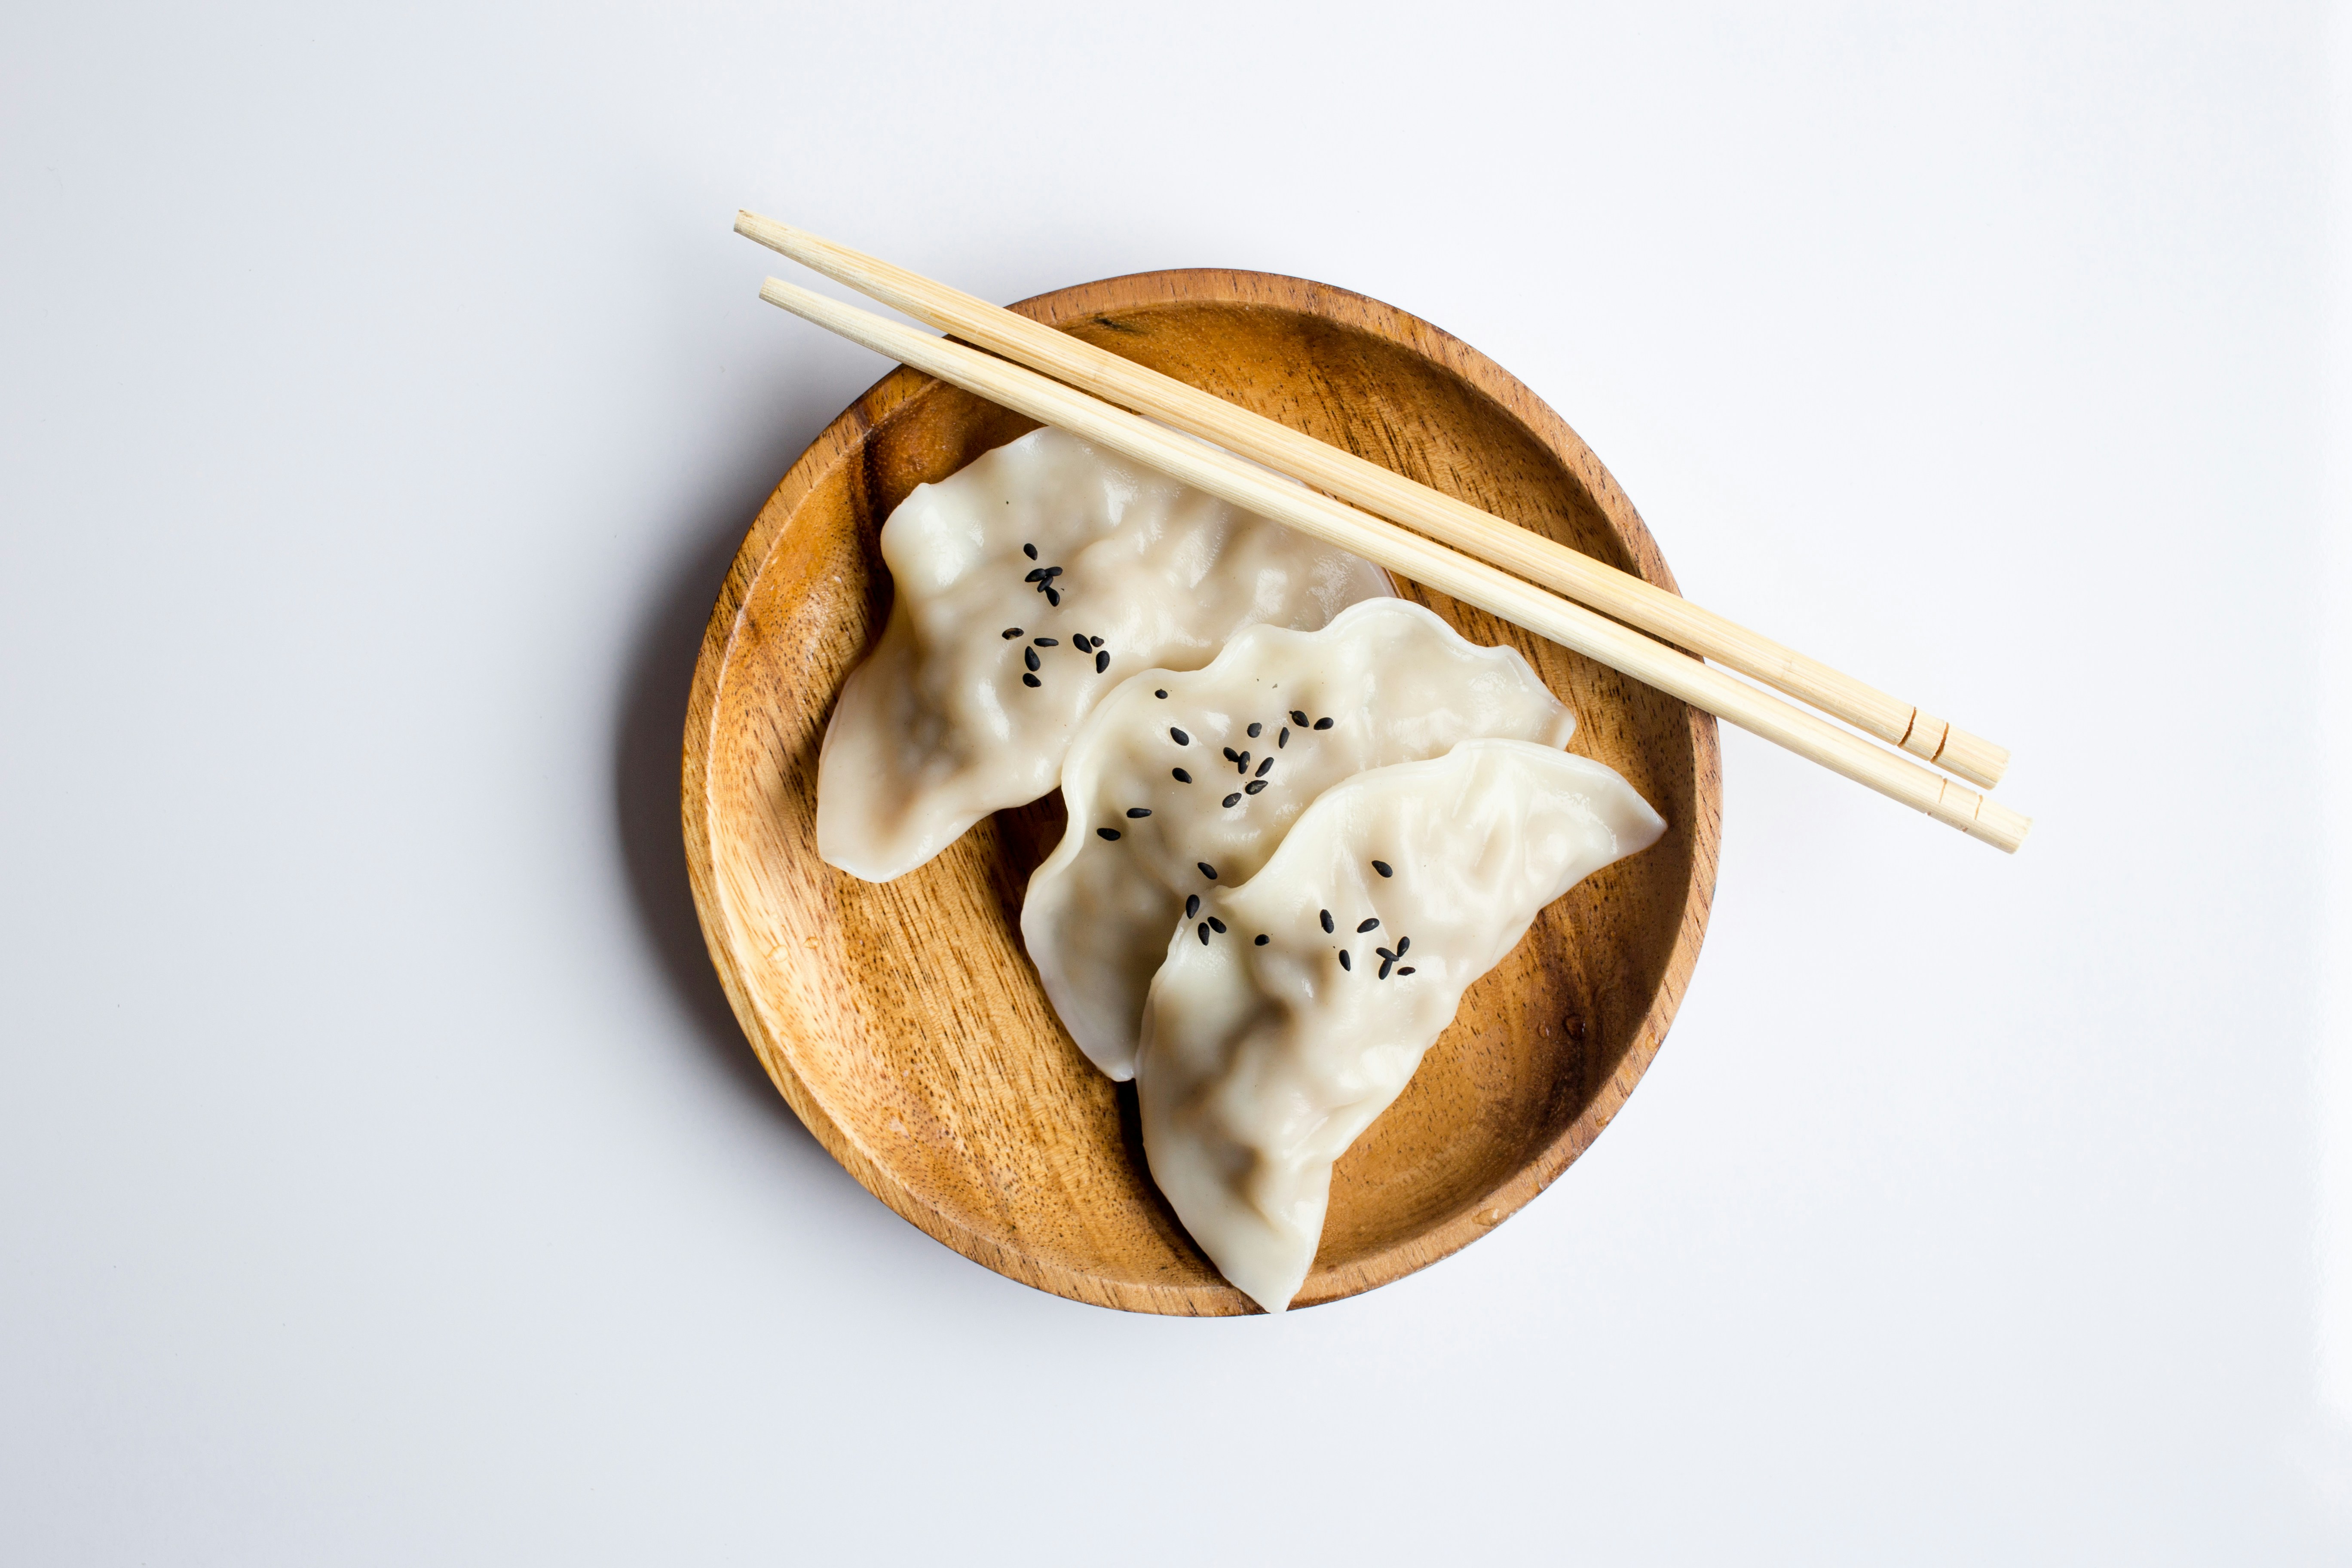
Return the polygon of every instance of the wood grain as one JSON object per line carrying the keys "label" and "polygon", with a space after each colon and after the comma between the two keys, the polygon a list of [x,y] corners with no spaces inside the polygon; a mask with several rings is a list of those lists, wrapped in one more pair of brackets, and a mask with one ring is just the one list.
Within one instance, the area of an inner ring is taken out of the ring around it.
{"label": "wood grain", "polygon": [[[879,523],[908,492],[1033,427],[1033,422],[903,368],[877,382],[796,461],[755,521],[714,606],[692,692],[681,782],[689,865],[706,935],[732,1005],[772,1079],[810,1129],[864,1185],[927,1233],[1008,1277],[1074,1299],[1130,1310],[1214,1316],[1256,1310],[1209,1267],[1150,1184],[1130,1094],[1092,1070],[1055,1020],[1017,938],[1022,888],[1062,831],[1058,795],[982,823],[934,862],[890,885],[866,884],[819,862],[814,846],[815,758],[835,695],[886,622],[890,589],[875,545]],[[1574,750],[1614,765],[1669,821],[1660,845],[1590,879],[1547,910],[1508,961],[1477,984],[1402,1098],[1339,1163],[1322,1248],[1297,1305],[1333,1300],[1402,1277],[1475,1240],[1556,1179],[1622,1105],[1664,1038],[1698,954],[1715,873],[1721,787],[1714,721],[1656,690],[1440,595],[1409,590],[1476,642],[1515,644],[1579,716]],[[1600,462],[1559,418],[1496,364],[1423,321],[1346,290],[1267,274],[1187,269],[1064,289],[1015,307],[1024,314],[1244,405],[1671,589],[1673,581],[1645,528]]]}

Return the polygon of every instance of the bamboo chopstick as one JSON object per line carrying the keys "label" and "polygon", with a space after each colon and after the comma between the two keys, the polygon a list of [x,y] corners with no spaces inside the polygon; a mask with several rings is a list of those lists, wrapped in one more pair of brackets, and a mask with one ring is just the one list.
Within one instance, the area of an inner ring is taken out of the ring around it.
{"label": "bamboo chopstick", "polygon": [[1487,564],[1294,483],[1223,451],[1206,447],[1026,368],[771,278],[761,286],[761,298],[868,348],[1001,405],[1107,447],[1229,502],[1354,552],[1643,681],[2010,853],[2020,847],[2032,823],[2025,816],[1665,645]]}
{"label": "bamboo chopstick", "polygon": [[1753,678],[1987,789],[1998,784],[2011,759],[2009,751],[1635,576],[1283,425],[1069,335],[897,266],[748,211],[738,212],[736,231],[889,306],[1042,373],[1234,451]]}

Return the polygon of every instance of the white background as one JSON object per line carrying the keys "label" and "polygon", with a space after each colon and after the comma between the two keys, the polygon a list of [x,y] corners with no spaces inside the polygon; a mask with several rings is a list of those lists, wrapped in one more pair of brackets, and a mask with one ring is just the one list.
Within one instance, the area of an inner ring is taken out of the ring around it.
{"label": "white background", "polygon": [[[15,0],[0,21],[0,1552],[20,1563],[969,1562],[2323,1563],[2352,1549],[2352,1061],[2327,1049],[2328,855],[2352,747],[2323,772],[2329,450],[2331,48],[2326,8],[2276,4],[971,6],[74,6]],[[1623,1115],[1552,1192],[1465,1254],[1373,1295],[1277,1321],[1158,1321],[1041,1296],[972,1266],[889,1215],[827,1159],[760,1076],[710,978],[684,886],[673,787],[686,681],[722,567],[769,487],[882,365],[755,300],[773,258],[728,233],[742,204],[1004,300],[1129,270],[1210,264],[1297,273],[1363,290],[1450,328],[1524,378],[1589,439],[1644,512],[1686,592],[2015,746],[2007,797],[2040,822],[2011,859],[1730,731],[1720,900],[1681,1021]]]}

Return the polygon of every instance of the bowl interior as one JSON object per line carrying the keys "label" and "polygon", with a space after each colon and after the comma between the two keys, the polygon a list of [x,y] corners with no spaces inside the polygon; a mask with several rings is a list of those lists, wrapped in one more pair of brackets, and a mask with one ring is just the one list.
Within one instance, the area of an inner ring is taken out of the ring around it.
{"label": "bowl interior", "polygon": [[[816,758],[835,694],[886,624],[891,588],[876,550],[878,525],[911,489],[1033,428],[1034,422],[902,369],[846,409],[790,471],[756,520],[712,615],[689,714],[684,786],[688,853],[705,931],[737,1014],[773,1079],[818,1137],[869,1190],[931,1235],[1007,1276],[1073,1298],[1133,1310],[1209,1315],[1254,1310],[1193,1247],[1148,1179],[1131,1090],[1095,1073],[1060,1027],[1021,948],[1017,917],[1025,881],[1064,829],[1059,795],[982,823],[932,863],[889,885],[866,884],[820,862],[813,842]],[[1578,718],[1573,750],[1615,767],[1669,822],[1660,844],[1590,879],[1544,912],[1509,959],[1475,986],[1403,1094],[1337,1165],[1323,1244],[1298,1305],[1349,1296],[1428,1264],[1489,1230],[1558,1175],[1622,1103],[1663,1037],[1697,954],[1714,877],[1720,788],[1713,721],[1659,693],[1468,606],[1408,584],[1403,589],[1477,643],[1516,645]],[[1671,587],[1648,531],[1595,458],[1554,414],[1490,361],[1412,317],[1346,291],[1263,274],[1202,270],[1141,275],[1059,290],[1015,308]]]}

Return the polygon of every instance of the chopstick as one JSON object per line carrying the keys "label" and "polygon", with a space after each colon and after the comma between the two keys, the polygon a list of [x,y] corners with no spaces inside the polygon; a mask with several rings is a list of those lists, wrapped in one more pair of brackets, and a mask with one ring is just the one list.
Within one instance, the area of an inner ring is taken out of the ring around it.
{"label": "chopstick", "polygon": [[1244,408],[1044,324],[875,258],[748,211],[740,211],[735,231],[863,293],[954,336],[1232,450],[1771,686],[1985,789],[1997,785],[2009,764],[2010,751],[1628,573]]}
{"label": "chopstick", "polygon": [[1699,660],[1511,574],[1299,485],[1223,450],[1205,446],[1024,367],[771,278],[761,286],[761,298],[874,351],[1004,406],[1097,443],[1235,505],[1356,553],[1663,690],[2009,853],[2018,849],[2031,826],[2030,818]]}

